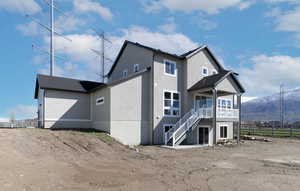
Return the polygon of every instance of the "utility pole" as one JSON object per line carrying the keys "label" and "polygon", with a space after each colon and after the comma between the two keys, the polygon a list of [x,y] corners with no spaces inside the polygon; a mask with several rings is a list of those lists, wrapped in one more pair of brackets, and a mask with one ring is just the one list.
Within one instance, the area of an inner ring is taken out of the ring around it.
{"label": "utility pole", "polygon": [[49,5],[50,11],[50,29],[51,27],[50,36],[50,76],[53,76],[54,66],[55,61],[54,56],[54,46],[53,42],[54,32],[54,7],[53,0],[50,0],[50,7]]}
{"label": "utility pole", "polygon": [[281,128],[284,128],[284,110],[285,106],[284,99],[284,86],[282,83],[280,86],[280,122]]}
{"label": "utility pole", "polygon": [[93,52],[99,56],[100,56],[100,61],[101,67],[100,78],[102,79],[100,79],[102,83],[105,83],[105,62],[106,60],[110,62],[114,62],[113,61],[105,56],[105,42],[107,42],[111,44],[113,43],[108,39],[105,36],[105,35],[104,31],[99,32],[95,30],[93,30],[97,35],[98,37],[101,41],[101,50],[99,51],[100,50],[91,49]]}

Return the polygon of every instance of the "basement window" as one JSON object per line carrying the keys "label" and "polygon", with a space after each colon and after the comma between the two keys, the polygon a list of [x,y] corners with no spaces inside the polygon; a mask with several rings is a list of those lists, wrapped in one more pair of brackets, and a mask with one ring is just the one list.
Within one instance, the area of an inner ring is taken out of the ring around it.
{"label": "basement window", "polygon": [[220,126],[220,138],[227,138],[227,126]]}
{"label": "basement window", "polygon": [[167,124],[165,124],[164,127],[164,131],[165,133],[169,131],[169,130],[173,128],[173,125]]}
{"label": "basement window", "polygon": [[96,99],[96,105],[100,105],[104,104],[104,97],[99,97],[101,98]]}

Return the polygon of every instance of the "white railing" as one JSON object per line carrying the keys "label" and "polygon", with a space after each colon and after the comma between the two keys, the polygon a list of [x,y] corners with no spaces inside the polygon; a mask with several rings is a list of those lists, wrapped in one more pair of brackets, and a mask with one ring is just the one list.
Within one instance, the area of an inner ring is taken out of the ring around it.
{"label": "white railing", "polygon": [[[213,116],[213,109],[211,108],[200,108],[196,110],[192,109],[181,118],[170,130],[165,133],[165,143],[167,146],[167,144],[172,138],[173,145],[192,127],[193,127],[194,123],[200,119],[205,119],[214,117]],[[239,110],[237,109],[223,109],[217,108],[217,118],[237,119],[239,116]]]}

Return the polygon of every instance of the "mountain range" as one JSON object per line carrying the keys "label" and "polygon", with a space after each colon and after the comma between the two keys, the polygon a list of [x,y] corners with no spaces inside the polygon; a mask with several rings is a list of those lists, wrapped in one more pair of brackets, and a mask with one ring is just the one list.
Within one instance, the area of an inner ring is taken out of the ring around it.
{"label": "mountain range", "polygon": [[[280,121],[280,93],[273,95],[259,98],[246,102],[242,104],[242,121]],[[284,92],[284,116],[286,122],[291,122],[300,121],[300,88],[292,89]]]}

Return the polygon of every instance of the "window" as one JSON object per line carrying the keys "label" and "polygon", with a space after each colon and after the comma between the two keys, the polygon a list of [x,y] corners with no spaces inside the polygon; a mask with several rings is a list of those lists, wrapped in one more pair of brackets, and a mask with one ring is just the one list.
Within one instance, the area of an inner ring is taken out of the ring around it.
{"label": "window", "polygon": [[128,70],[126,68],[124,71],[123,69],[122,76],[123,78],[127,76],[128,74]]}
{"label": "window", "polygon": [[207,76],[209,72],[208,73],[208,68],[206,67],[202,67],[202,75]]}
{"label": "window", "polygon": [[179,116],[180,114],[180,94],[175,92],[165,91],[164,94],[164,115],[167,116]]}
{"label": "window", "polygon": [[232,109],[233,108],[232,104],[232,100],[228,99],[218,99],[218,103],[217,106],[218,108],[227,109]]}
{"label": "window", "polygon": [[165,74],[175,76],[177,72],[176,63],[177,62],[173,62],[168,60],[164,60],[165,68]]}
{"label": "window", "polygon": [[104,97],[99,97],[101,98],[96,99],[96,105],[100,105],[104,104]]}
{"label": "window", "polygon": [[217,72],[214,68],[212,71],[212,75],[218,74],[217,73]]}
{"label": "window", "polygon": [[134,73],[135,71],[135,73],[139,71],[139,64],[134,64],[133,71]]}
{"label": "window", "polygon": [[227,126],[220,126],[220,138],[227,138]]}
{"label": "window", "polygon": [[173,128],[173,125],[167,124],[165,125],[164,126],[164,131],[165,133],[169,131],[169,130]]}

